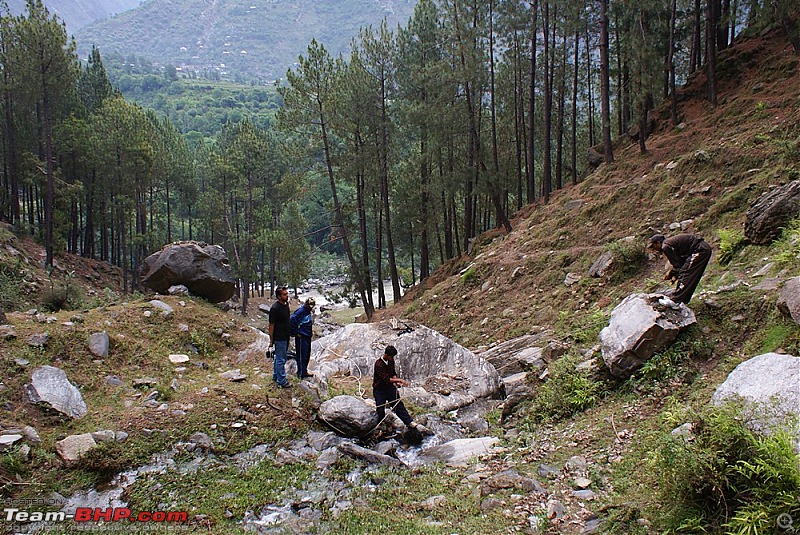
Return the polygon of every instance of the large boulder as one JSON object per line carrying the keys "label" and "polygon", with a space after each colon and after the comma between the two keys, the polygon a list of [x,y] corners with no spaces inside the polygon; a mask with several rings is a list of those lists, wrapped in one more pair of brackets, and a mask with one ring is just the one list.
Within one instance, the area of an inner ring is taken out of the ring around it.
{"label": "large boulder", "polygon": [[43,404],[74,419],[80,419],[88,413],[87,407],[78,389],[70,383],[65,372],[58,368],[46,365],[33,370],[31,382],[24,386],[25,397],[28,402],[36,404]]}
{"label": "large boulder", "polygon": [[800,180],[795,180],[785,185],[775,188],[765,193],[751,205],[747,213],[745,225],[745,234],[750,241],[755,244],[767,244],[779,236],[781,229],[800,214]]}
{"label": "large boulder", "polygon": [[657,352],[669,346],[682,331],[696,322],[694,314],[685,304],[666,306],[658,302],[663,297],[659,294],[632,294],[625,298],[612,312],[609,325],[600,332],[600,340],[603,359],[611,374],[620,378],[627,378]]}
{"label": "large boulder", "polygon": [[492,364],[499,374],[505,378],[523,372],[539,372],[550,362],[568,351],[568,346],[553,339],[552,331],[545,331],[535,334],[530,334],[502,342],[477,354]]}
{"label": "large boulder", "polygon": [[494,447],[500,440],[496,437],[481,437],[477,438],[472,438],[456,439],[440,445],[429,448],[421,452],[419,456],[420,460],[426,463],[433,463],[440,462],[452,466],[465,466],[474,458],[491,452]]}
{"label": "large boulder", "polygon": [[311,367],[324,390],[328,378],[338,373],[358,377],[363,387],[369,391],[375,360],[381,356],[386,345],[394,345],[397,349],[396,365],[398,376],[411,382],[412,386],[403,389],[402,395],[415,404],[437,410],[449,411],[469,404],[480,398],[491,397],[500,393],[501,381],[496,369],[484,359],[430,328],[409,322],[397,328],[389,322],[365,324],[350,324],[334,334],[315,340],[312,344]]}
{"label": "large boulder", "polygon": [[160,251],[149,256],[144,260],[140,273],[144,285],[159,293],[166,294],[173,285],[185,285],[193,295],[202,297],[212,302],[224,302],[234,295],[234,279],[225,251],[221,246],[192,241],[184,241],[166,245]]}
{"label": "large boulder", "polygon": [[[752,410],[751,422],[757,430],[770,428],[783,422],[787,416],[796,418],[800,417],[800,357],[785,354],[767,353],[752,358],[739,364],[728,376],[726,380],[716,389],[712,397],[713,404],[719,406],[733,399],[743,400]],[[800,429],[795,427],[796,438],[800,440]]]}
{"label": "large boulder", "polygon": [[800,324],[800,276],[789,279],[785,282],[782,287],[779,294],[777,305],[781,312],[787,316],[792,318],[796,323]]}
{"label": "large boulder", "polygon": [[370,406],[361,399],[353,396],[339,395],[324,402],[319,406],[318,418],[324,423],[343,436],[358,438],[362,438],[368,435],[378,424],[378,418],[375,408]]}

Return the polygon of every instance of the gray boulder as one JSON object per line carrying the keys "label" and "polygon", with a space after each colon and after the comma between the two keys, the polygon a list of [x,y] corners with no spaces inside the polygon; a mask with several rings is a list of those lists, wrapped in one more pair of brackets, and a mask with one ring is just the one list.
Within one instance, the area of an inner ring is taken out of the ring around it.
{"label": "gray boulder", "polygon": [[469,404],[480,398],[495,396],[500,393],[501,381],[496,369],[484,359],[432,329],[409,322],[407,327],[393,328],[390,322],[365,324],[354,323],[329,336],[316,340],[312,343],[311,368],[322,389],[326,388],[327,378],[335,374],[343,374],[358,377],[367,388],[373,374],[375,360],[381,356],[385,347],[390,344],[395,346],[399,352],[396,361],[398,376],[411,382],[412,386],[403,389],[402,395],[417,405],[435,409],[449,411]]}
{"label": "gray boulder", "polygon": [[609,325],[600,332],[600,340],[603,359],[611,374],[620,378],[628,377],[657,352],[669,346],[682,331],[696,322],[694,314],[684,303],[672,307],[659,304],[660,294],[634,294],[625,298],[612,312]]}
{"label": "gray boulder", "polygon": [[612,251],[605,251],[592,265],[588,270],[587,275],[594,278],[598,278],[603,277],[613,264],[614,258]]}
{"label": "gray boulder", "polygon": [[24,393],[27,401],[34,404],[44,404],[74,419],[80,419],[88,413],[87,407],[78,389],[70,383],[65,372],[58,368],[50,366],[43,366],[33,371],[31,382],[24,386]]}
{"label": "gray boulder", "polygon": [[350,442],[342,442],[336,447],[339,451],[354,458],[362,460],[372,464],[379,464],[391,466],[402,466],[405,464],[396,458],[386,455],[377,452],[357,445]]}
{"label": "gray boulder", "polygon": [[[711,400],[717,407],[732,399],[744,400],[752,412],[749,416],[755,429],[764,430],[783,423],[787,416],[800,417],[800,357],[775,353],[766,353],[752,358],[738,365],[715,391]],[[795,428],[795,434],[800,440],[800,429]]]}
{"label": "gray boulder", "polygon": [[89,343],[89,351],[95,356],[101,358],[107,357],[109,353],[109,337],[106,331],[101,331],[103,332],[94,333],[90,336]]}
{"label": "gray boulder", "polygon": [[774,188],[764,194],[751,205],[747,213],[745,225],[745,235],[753,244],[768,244],[780,235],[781,229],[787,225],[792,219],[800,215],[800,180],[795,180],[785,185]]}
{"label": "gray boulder", "polygon": [[351,396],[340,395],[330,399],[322,403],[319,408],[318,418],[336,432],[348,437],[362,438],[369,434],[378,424],[378,420],[376,410],[361,399]]}
{"label": "gray boulder", "polygon": [[785,282],[782,287],[779,294],[777,305],[781,312],[787,316],[792,318],[796,323],[800,324],[800,276],[789,279]]}
{"label": "gray boulder", "polygon": [[232,297],[234,293],[234,281],[231,269],[224,249],[217,245],[209,245],[201,242],[185,241],[166,245],[160,251],[149,256],[144,260],[140,274],[144,285],[159,293],[168,293],[171,286],[183,284],[194,295],[202,297],[212,302],[222,302]]}
{"label": "gray boulder", "polygon": [[481,437],[477,438],[470,438],[458,439],[436,446],[426,449],[419,454],[419,459],[427,463],[441,462],[453,466],[465,466],[473,459],[478,456],[489,453],[495,445],[499,442],[499,438],[495,437]]}
{"label": "gray boulder", "polygon": [[73,466],[89,451],[98,446],[91,433],[86,433],[82,434],[68,436],[62,440],[56,443],[56,451],[67,466]]}

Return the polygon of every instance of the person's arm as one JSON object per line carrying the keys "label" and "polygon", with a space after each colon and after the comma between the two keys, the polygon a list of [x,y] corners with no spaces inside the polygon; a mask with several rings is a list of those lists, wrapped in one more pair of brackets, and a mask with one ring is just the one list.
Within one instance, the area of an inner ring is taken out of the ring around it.
{"label": "person's arm", "polygon": [[396,386],[399,386],[404,387],[409,386],[409,382],[399,378],[395,376],[394,375],[391,379],[390,377],[390,382]]}
{"label": "person's arm", "polygon": [[662,251],[672,266],[672,267],[667,273],[664,278],[666,280],[676,279],[682,266],[682,262],[674,248],[669,244],[665,242],[662,246]]}

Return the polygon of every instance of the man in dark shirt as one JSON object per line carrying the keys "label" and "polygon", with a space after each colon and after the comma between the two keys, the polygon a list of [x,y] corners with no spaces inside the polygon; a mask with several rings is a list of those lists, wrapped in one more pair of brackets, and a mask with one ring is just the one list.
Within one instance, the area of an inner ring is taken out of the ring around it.
{"label": "man in dark shirt", "polygon": [[661,234],[656,234],[650,238],[648,249],[657,253],[664,253],[672,266],[665,276],[663,280],[677,280],[676,289],[669,296],[673,301],[688,304],[706,268],[712,253],[712,248],[701,237],[689,234],[682,234],[668,238]]}
{"label": "man in dark shirt", "polygon": [[276,297],[277,299],[270,309],[269,314],[269,330],[270,342],[274,346],[273,379],[280,388],[289,388],[290,386],[286,377],[285,368],[290,332],[290,311],[288,303],[289,294],[287,287],[279,287],[276,291]]}
{"label": "man in dark shirt", "polygon": [[375,401],[379,423],[385,419],[385,408],[390,408],[410,430],[414,430],[411,441],[418,442],[422,439],[420,432],[416,431],[417,426],[411,417],[400,398],[397,387],[409,386],[408,382],[397,377],[395,366],[395,358],[398,349],[389,344],[385,349],[383,355],[375,361],[373,380],[373,394]]}

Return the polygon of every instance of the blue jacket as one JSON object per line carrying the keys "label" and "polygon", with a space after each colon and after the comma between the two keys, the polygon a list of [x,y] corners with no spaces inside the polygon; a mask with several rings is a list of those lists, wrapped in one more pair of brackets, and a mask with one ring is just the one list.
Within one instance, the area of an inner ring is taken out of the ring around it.
{"label": "blue jacket", "polygon": [[308,309],[304,304],[291,314],[290,323],[290,332],[291,336],[299,336],[312,337],[313,315],[312,311]]}

